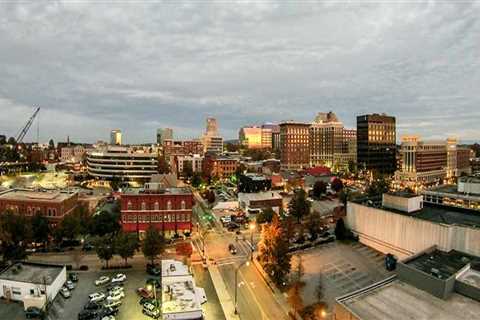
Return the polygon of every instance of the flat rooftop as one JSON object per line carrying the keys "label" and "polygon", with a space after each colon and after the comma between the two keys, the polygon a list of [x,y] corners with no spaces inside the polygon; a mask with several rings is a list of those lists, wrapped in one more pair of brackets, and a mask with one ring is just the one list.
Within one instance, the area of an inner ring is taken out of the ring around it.
{"label": "flat rooftop", "polygon": [[195,312],[193,311],[201,312],[202,308],[196,293],[196,289],[195,284],[192,280],[180,281],[163,285],[162,288],[162,314],[170,314],[190,312]]}
{"label": "flat rooftop", "polygon": [[353,200],[354,203],[387,211],[415,218],[426,220],[437,223],[452,225],[462,225],[472,227],[480,227],[480,216],[479,211],[447,206],[436,205],[423,202],[424,206],[423,208],[415,212],[409,213],[383,206],[377,201],[368,202],[368,199],[361,198],[363,199]]}
{"label": "flat rooftop", "polygon": [[470,268],[464,273],[457,278],[457,281],[459,281],[467,284],[473,287],[480,289],[480,271],[476,270]]}
{"label": "flat rooftop", "polygon": [[393,192],[390,192],[386,194],[391,195],[404,198],[414,198],[419,196],[417,194],[405,191],[397,191]]}
{"label": "flat rooftop", "polygon": [[278,192],[270,191],[264,191],[266,192],[248,193],[240,193],[238,194],[238,198],[239,202],[242,201],[257,201],[266,200],[279,199],[283,199],[283,198]]}
{"label": "flat rooftop", "polygon": [[183,276],[190,275],[190,273],[188,267],[181,262],[176,260],[162,260],[161,263],[162,278],[168,277]]}
{"label": "flat rooftop", "polygon": [[[460,270],[469,263],[475,260],[479,260],[476,257],[454,250],[448,252],[437,250],[430,253],[425,253],[406,262],[406,264],[424,272],[438,277],[442,279],[446,279],[457,273]],[[433,273],[431,269],[435,270]]]}
{"label": "flat rooftop", "polygon": [[441,299],[433,296],[428,293],[396,279],[390,278],[382,282],[351,294],[337,299],[338,303],[357,316],[359,320],[383,320],[387,319],[392,320],[419,319],[453,320],[458,319],[478,319],[480,314],[480,303],[457,293],[453,293],[451,297],[446,300]]}
{"label": "flat rooftop", "polygon": [[457,198],[462,198],[466,199],[479,200],[480,202],[480,195],[476,194],[468,194],[463,192],[459,192],[458,189],[457,185],[442,185],[423,191],[422,194],[433,194],[438,193],[448,195],[452,195],[456,197]]}
{"label": "flat rooftop", "polygon": [[3,271],[0,275],[0,279],[7,280],[30,283],[39,284],[45,284],[50,285],[58,276],[61,272],[64,266],[42,264],[38,263],[29,263],[23,262],[21,263],[17,263],[9,267]]}
{"label": "flat rooftop", "polygon": [[75,194],[71,193],[62,192],[54,191],[56,192],[50,191],[36,191],[24,189],[12,189],[0,193],[0,200],[33,201],[61,202],[66,200],[70,198]]}

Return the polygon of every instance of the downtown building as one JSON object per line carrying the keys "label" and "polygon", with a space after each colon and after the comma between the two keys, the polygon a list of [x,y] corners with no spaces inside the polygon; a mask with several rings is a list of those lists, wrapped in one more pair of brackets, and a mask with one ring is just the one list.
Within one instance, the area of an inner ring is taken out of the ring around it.
{"label": "downtown building", "polygon": [[268,127],[248,126],[250,127],[244,127],[240,129],[239,134],[239,141],[242,146],[248,149],[272,149],[272,128]]}
{"label": "downtown building", "polygon": [[204,176],[209,177],[215,177],[221,179],[229,178],[235,174],[238,168],[240,163],[239,159],[231,156],[225,155],[218,155],[209,153],[204,156],[202,167],[202,171]]}
{"label": "downtown building", "polygon": [[309,134],[310,166],[325,166],[338,169],[344,168],[348,168],[348,163],[356,163],[356,131],[351,129],[345,129],[342,122],[339,121],[336,115],[332,112],[326,113],[319,113],[310,127]]}
{"label": "downtown building", "polygon": [[359,169],[367,170],[373,173],[390,175],[394,173],[397,167],[396,152],[396,122],[394,117],[383,114],[368,114],[366,115],[357,116],[357,161]]}
{"label": "downtown building", "polygon": [[123,232],[136,232],[141,236],[147,229],[151,225],[168,237],[184,234],[190,234],[192,229],[192,209],[194,205],[193,194],[189,188],[165,188],[161,183],[146,183],[143,188],[134,188],[128,189],[121,194],[121,221]]}
{"label": "downtown building", "polygon": [[111,131],[110,138],[110,144],[113,145],[122,145],[122,133],[120,129],[115,129]]}
{"label": "downtown building", "polygon": [[309,149],[310,125],[311,124],[291,121],[280,123],[280,148],[281,170],[299,170],[308,167],[310,163],[310,151]]}
{"label": "downtown building", "polygon": [[223,137],[220,136],[218,130],[218,124],[216,118],[207,118],[206,131],[202,137],[202,141],[204,149],[203,152],[206,153],[223,154]]}
{"label": "downtown building", "polygon": [[173,129],[169,128],[158,128],[157,131],[156,140],[158,145],[163,145],[164,141],[167,140],[173,140]]}
{"label": "downtown building", "polygon": [[158,153],[156,148],[148,147],[133,147],[111,146],[101,147],[87,153],[87,171],[92,177],[103,180],[119,179],[123,181],[148,181],[153,175],[158,173]]}

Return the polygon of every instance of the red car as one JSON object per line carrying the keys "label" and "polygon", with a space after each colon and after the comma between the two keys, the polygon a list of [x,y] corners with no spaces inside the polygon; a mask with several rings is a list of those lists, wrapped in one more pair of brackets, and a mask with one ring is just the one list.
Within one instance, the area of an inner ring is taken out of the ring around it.
{"label": "red car", "polygon": [[153,296],[152,292],[151,292],[146,289],[147,288],[141,287],[137,289],[136,292],[140,297],[147,298],[152,298]]}

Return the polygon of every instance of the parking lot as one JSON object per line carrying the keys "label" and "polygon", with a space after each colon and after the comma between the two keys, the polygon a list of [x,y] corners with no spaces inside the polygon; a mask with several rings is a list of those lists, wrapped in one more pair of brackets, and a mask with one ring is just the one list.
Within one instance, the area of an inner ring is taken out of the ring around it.
{"label": "parking lot", "polygon": [[[63,319],[70,320],[77,319],[78,314],[89,300],[88,295],[95,292],[106,292],[106,285],[96,287],[93,281],[102,275],[111,277],[120,272],[127,274],[127,280],[124,284],[125,297],[122,304],[119,308],[119,312],[114,318],[121,320],[136,320],[151,319],[142,314],[142,306],[138,303],[139,299],[135,291],[139,287],[144,286],[147,278],[151,277],[144,271],[134,270],[128,271],[110,272],[79,272],[79,280],[76,284],[76,288],[71,292],[72,296],[66,299],[58,294],[49,310],[48,319]],[[8,303],[5,301],[0,301],[0,319],[25,319],[22,305],[18,303]]]}
{"label": "parking lot", "polygon": [[[324,300],[331,308],[336,297],[343,295],[379,281],[391,275],[391,273],[384,268],[384,255],[368,247],[356,242],[348,244],[342,243],[338,241],[303,251],[301,255],[304,268],[304,275],[302,279],[305,283],[302,294],[305,305],[316,303],[316,289],[321,275],[323,286]],[[295,257],[293,260],[295,265]]]}

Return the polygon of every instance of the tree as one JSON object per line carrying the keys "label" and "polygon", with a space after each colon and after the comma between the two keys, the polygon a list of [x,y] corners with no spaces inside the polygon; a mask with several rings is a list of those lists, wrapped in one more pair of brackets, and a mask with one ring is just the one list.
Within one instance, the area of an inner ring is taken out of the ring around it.
{"label": "tree", "polygon": [[322,220],[319,212],[317,211],[312,211],[307,217],[307,222],[306,226],[309,232],[312,236],[316,237],[320,229],[321,220]]}
{"label": "tree", "polygon": [[53,139],[50,139],[49,142],[49,149],[51,150],[55,149],[55,144]]}
{"label": "tree", "polygon": [[344,186],[342,180],[338,178],[335,178],[331,183],[331,189],[335,191],[336,193],[340,192],[343,188]]}
{"label": "tree", "polygon": [[[80,234],[81,225],[80,227],[80,221],[77,217],[72,214],[67,214],[69,215],[65,215],[60,223],[57,227],[59,230],[59,234],[63,237],[61,238],[74,239]],[[62,239],[58,239],[56,240],[60,240]]]}
{"label": "tree", "polygon": [[192,161],[186,161],[184,162],[183,171],[183,176],[186,178],[191,178],[193,175]]}
{"label": "tree", "polygon": [[303,300],[301,294],[301,290],[302,286],[299,284],[293,284],[289,289],[287,293],[287,300],[288,302],[294,310],[294,319],[296,319],[296,314],[304,308]]}
{"label": "tree", "polygon": [[374,180],[368,185],[367,189],[367,193],[369,197],[378,197],[387,192],[390,191],[390,181],[382,177],[378,178],[378,179]]}
{"label": "tree", "polygon": [[119,232],[115,238],[115,246],[116,252],[120,257],[124,259],[125,265],[127,267],[127,259],[134,257],[135,252],[138,248],[138,240],[135,234],[129,233]]}
{"label": "tree", "polygon": [[344,223],[343,218],[340,218],[337,222],[335,228],[335,235],[337,240],[345,240],[347,235],[347,230]]}
{"label": "tree", "polygon": [[348,163],[348,171],[352,174],[356,175],[357,173],[357,166],[355,162],[351,160]]}
{"label": "tree", "polygon": [[10,137],[7,142],[7,144],[12,145],[16,145],[16,139],[14,137]]}
{"label": "tree", "polygon": [[261,240],[259,244],[259,260],[267,273],[277,285],[285,285],[286,277],[289,274],[291,266],[290,261],[291,259],[288,253],[289,248],[289,244],[282,226],[277,215],[275,215],[271,224],[264,226],[262,233]]}
{"label": "tree", "polygon": [[323,277],[321,273],[320,273],[315,291],[316,297],[318,301],[318,302],[322,302],[322,301],[324,297],[324,290]]}
{"label": "tree", "polygon": [[34,242],[47,244],[46,243],[48,242],[50,233],[50,227],[48,221],[44,216],[39,213],[38,213],[32,218],[31,222],[32,230],[32,238]]}
{"label": "tree", "polygon": [[100,260],[104,260],[105,262],[105,268],[108,269],[108,263],[112,258],[115,252],[114,244],[111,239],[111,238],[105,236],[103,237],[99,237],[95,242],[94,240],[95,250]]}
{"label": "tree", "polygon": [[275,213],[272,208],[264,208],[258,215],[257,213],[256,222],[260,224],[268,222],[266,223],[268,223],[272,222],[273,218],[273,217],[275,214]]}
{"label": "tree", "polygon": [[22,259],[26,256],[25,245],[31,240],[31,232],[30,225],[25,217],[22,215],[15,214],[9,211],[7,211],[0,215],[0,241],[2,248],[4,260],[13,260]]}
{"label": "tree", "polygon": [[117,191],[119,190],[121,186],[122,180],[119,176],[115,175],[113,175],[110,181],[110,185],[113,191]]}
{"label": "tree", "polygon": [[151,264],[154,264],[154,261],[158,255],[162,254],[165,248],[165,241],[163,235],[152,225],[150,225],[146,231],[145,238],[143,242],[142,251],[145,257],[151,261]]}
{"label": "tree", "polygon": [[314,197],[318,199],[319,198],[324,194],[326,193],[327,189],[327,184],[324,182],[320,180],[318,181],[316,181],[313,187],[313,193]]}
{"label": "tree", "polygon": [[158,170],[160,174],[167,174],[171,173],[170,165],[169,164],[166,159],[165,155],[162,155],[158,160]]}
{"label": "tree", "polygon": [[303,286],[304,284],[303,280],[302,282],[302,278],[304,275],[304,268],[302,258],[302,256],[298,254],[297,256],[296,254],[296,260],[295,267],[293,271],[292,278],[292,284],[296,285],[295,284]]}
{"label": "tree", "polygon": [[211,204],[215,202],[216,196],[215,198],[215,194],[213,190],[208,190],[206,193],[206,197],[207,201]]}
{"label": "tree", "polygon": [[72,214],[73,214],[75,218],[79,221],[79,229],[78,231],[81,236],[86,236],[89,232],[92,225],[92,218],[88,211],[86,207],[82,205],[79,205]]}
{"label": "tree", "polygon": [[303,216],[309,214],[310,208],[310,204],[307,200],[307,196],[305,191],[302,189],[298,189],[294,194],[288,206],[289,210],[289,214],[297,218],[297,222],[299,223]]}
{"label": "tree", "polygon": [[192,177],[191,181],[191,185],[196,188],[197,188],[201,185],[203,181],[201,175],[197,172],[195,172]]}
{"label": "tree", "polygon": [[121,229],[120,222],[120,213],[116,211],[102,211],[94,216],[93,217],[91,227],[91,234],[102,237],[103,236],[109,234],[113,236]]}

